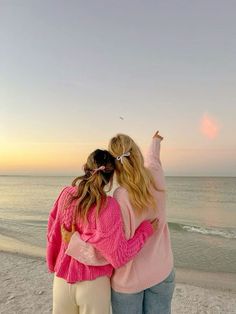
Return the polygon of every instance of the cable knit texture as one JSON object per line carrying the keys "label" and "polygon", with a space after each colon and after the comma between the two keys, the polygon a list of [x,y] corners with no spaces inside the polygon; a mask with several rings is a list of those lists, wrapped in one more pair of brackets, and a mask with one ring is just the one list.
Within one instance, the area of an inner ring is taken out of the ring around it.
{"label": "cable knit texture", "polygon": [[79,233],[82,240],[93,245],[98,252],[105,257],[109,264],[98,266],[85,265],[64,253],[67,249],[67,244],[62,241],[60,228],[63,223],[69,231],[73,220],[73,213],[75,209],[75,200],[68,206],[71,195],[75,194],[77,187],[70,186],[63,189],[55,203],[49,215],[47,237],[47,263],[49,271],[55,272],[58,277],[64,278],[67,282],[72,283],[85,280],[92,280],[98,277],[103,276],[111,277],[114,268],[120,267],[132,259],[139,251],[143,246],[146,241],[153,233],[153,228],[149,221],[144,221],[135,232],[133,237],[126,241],[123,229],[123,223],[120,208],[116,200],[109,196],[97,219],[95,219],[95,207],[90,209],[88,217],[88,223],[84,224],[79,218],[76,224],[76,231]]}

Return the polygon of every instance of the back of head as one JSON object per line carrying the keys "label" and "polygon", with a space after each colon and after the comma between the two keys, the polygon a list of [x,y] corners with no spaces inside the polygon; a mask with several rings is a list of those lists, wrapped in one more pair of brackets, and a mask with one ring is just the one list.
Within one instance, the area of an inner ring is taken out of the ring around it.
{"label": "back of head", "polygon": [[156,207],[156,203],[153,196],[151,192],[151,188],[156,188],[155,182],[150,172],[144,165],[144,159],[140,149],[133,139],[127,135],[123,134],[118,134],[110,140],[109,145],[109,151],[115,158],[117,180],[120,186],[124,187],[128,192],[130,201],[135,210],[139,213],[149,207]]}
{"label": "back of head", "polygon": [[114,172],[115,168],[115,159],[107,150],[103,150],[97,149],[88,156],[87,161],[83,168],[84,168],[84,175],[78,177],[74,179],[71,186],[76,186],[78,183],[78,189],[76,194],[72,199],[78,199],[77,206],[77,213],[82,219],[86,221],[89,210],[91,207],[96,206],[96,212],[98,216],[100,210],[102,206],[106,200],[105,186],[109,184],[109,190],[112,186]]}
{"label": "back of head", "polygon": [[108,184],[111,183],[113,176],[115,168],[115,160],[114,158],[107,150],[103,150],[97,149],[88,156],[86,164],[84,166],[84,170],[86,178],[90,179],[95,185],[97,180],[98,181],[99,181],[101,186],[103,187]]}

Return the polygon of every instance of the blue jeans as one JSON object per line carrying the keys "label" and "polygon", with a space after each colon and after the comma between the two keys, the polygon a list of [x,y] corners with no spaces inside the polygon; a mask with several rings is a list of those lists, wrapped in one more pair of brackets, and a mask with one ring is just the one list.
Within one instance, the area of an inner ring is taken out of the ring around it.
{"label": "blue jeans", "polygon": [[171,302],[174,291],[175,283],[175,271],[173,270],[166,279],[160,283],[145,290],[138,293],[131,294],[125,293],[120,293],[113,290],[111,295],[112,309],[112,314],[171,314]]}

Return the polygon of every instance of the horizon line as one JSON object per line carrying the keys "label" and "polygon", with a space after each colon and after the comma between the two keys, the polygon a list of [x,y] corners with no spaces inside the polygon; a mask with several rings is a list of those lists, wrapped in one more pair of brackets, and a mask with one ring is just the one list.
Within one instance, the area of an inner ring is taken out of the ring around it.
{"label": "horizon line", "polygon": [[[43,175],[38,174],[34,175],[35,174],[0,174],[0,177],[76,177],[76,175],[59,175],[61,174],[55,175],[50,174],[48,175],[41,174]],[[202,178],[206,177],[219,178],[236,178],[236,175],[165,175],[165,177],[196,177]]]}

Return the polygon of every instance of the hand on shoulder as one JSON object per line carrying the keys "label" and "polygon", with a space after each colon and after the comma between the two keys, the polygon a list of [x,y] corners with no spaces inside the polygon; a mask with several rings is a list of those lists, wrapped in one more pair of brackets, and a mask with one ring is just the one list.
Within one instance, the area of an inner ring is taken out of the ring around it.
{"label": "hand on shoulder", "polygon": [[158,228],[159,220],[158,218],[153,219],[155,220],[150,221],[151,224],[153,228],[154,233]]}

